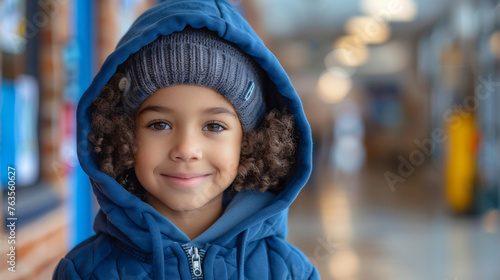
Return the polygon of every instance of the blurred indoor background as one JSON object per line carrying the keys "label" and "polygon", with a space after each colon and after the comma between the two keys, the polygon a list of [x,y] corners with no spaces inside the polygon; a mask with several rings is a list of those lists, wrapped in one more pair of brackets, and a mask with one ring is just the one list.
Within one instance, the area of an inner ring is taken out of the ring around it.
{"label": "blurred indoor background", "polygon": [[[500,0],[232,0],[236,6],[279,59],[300,95],[312,128],[314,143],[314,170],[310,180],[289,211],[289,241],[302,250],[318,268],[323,279],[342,280],[496,280],[500,279],[500,241],[498,208],[500,181],[500,44]],[[89,187],[88,177],[81,171],[76,158],[75,109],[79,98],[117,41],[136,17],[156,1],[148,0],[0,0],[1,79],[0,110],[0,176],[3,193],[0,235],[0,279],[49,279],[59,259],[72,247],[92,234],[92,223],[97,207]],[[16,273],[8,271],[8,205],[8,166],[16,167]]]}

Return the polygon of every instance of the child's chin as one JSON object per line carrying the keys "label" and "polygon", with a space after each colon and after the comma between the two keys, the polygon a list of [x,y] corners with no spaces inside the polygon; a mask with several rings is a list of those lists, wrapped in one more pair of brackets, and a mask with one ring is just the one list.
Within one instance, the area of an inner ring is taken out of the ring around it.
{"label": "child's chin", "polygon": [[203,210],[207,204],[208,201],[202,200],[204,201],[189,202],[181,203],[177,203],[171,207],[170,208],[175,211],[180,212],[188,212],[192,211]]}
{"label": "child's chin", "polygon": [[194,198],[188,199],[191,201],[180,201],[176,202],[168,207],[177,212],[191,212],[206,211],[210,211],[213,207],[217,208],[217,206],[221,205],[222,201],[218,201],[218,199],[214,198],[210,198],[205,197],[201,198]]}

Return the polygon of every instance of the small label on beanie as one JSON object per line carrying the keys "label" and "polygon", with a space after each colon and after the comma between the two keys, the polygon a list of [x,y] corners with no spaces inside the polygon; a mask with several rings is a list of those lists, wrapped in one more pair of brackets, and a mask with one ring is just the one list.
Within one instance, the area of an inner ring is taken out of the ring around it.
{"label": "small label on beanie", "polygon": [[247,101],[249,100],[253,93],[255,88],[255,83],[252,81],[251,80],[248,84],[248,86],[244,96],[244,100]]}

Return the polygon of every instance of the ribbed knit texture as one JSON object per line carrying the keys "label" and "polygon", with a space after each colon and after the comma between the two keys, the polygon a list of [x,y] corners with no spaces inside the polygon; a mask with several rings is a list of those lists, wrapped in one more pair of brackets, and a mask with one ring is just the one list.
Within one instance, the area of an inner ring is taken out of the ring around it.
{"label": "ribbed knit texture", "polygon": [[261,69],[250,57],[233,44],[221,38],[214,32],[204,29],[194,29],[188,27],[182,31],[173,33],[159,38],[131,56],[124,64],[127,76],[130,80],[130,85],[124,94],[124,105],[129,112],[133,112],[139,108],[143,101],[157,90],[166,87],[178,84],[188,84],[205,86],[213,89],[228,99],[234,106],[239,116],[244,131],[248,131],[255,127],[266,111],[266,106],[263,98],[262,89]]}

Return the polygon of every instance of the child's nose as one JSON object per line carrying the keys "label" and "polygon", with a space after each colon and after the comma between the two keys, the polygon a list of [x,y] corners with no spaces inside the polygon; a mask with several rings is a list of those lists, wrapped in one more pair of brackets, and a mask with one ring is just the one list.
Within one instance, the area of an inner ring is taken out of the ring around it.
{"label": "child's nose", "polygon": [[178,131],[175,136],[175,142],[171,150],[169,155],[172,161],[184,161],[186,162],[200,160],[202,157],[202,152],[201,147],[199,142],[193,134],[186,131]]}

